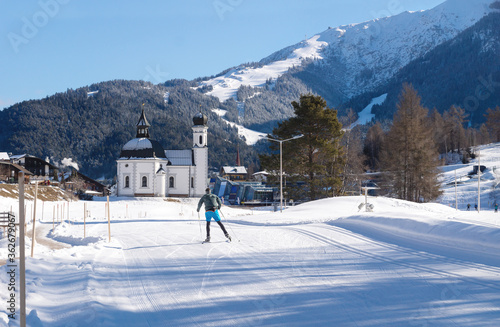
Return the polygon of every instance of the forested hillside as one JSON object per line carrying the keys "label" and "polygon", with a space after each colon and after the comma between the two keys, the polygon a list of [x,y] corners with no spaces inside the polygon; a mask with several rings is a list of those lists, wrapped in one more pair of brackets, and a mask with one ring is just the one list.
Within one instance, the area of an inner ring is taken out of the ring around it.
{"label": "forested hillside", "polygon": [[[247,146],[237,135],[237,131],[221,121],[211,110],[219,107],[219,101],[191,88],[189,82],[180,80],[172,81],[163,85],[154,85],[148,82],[115,80],[96,84],[54,95],[41,100],[24,101],[0,112],[0,150],[16,154],[27,153],[49,160],[56,164],[64,158],[72,158],[80,167],[81,172],[95,178],[113,178],[116,173],[116,160],[123,145],[136,135],[136,125],[143,103],[148,120],[151,124],[151,138],[160,142],[165,149],[184,149],[192,147],[192,118],[199,110],[209,116],[209,145],[210,149],[209,162],[211,169],[218,169],[222,165],[235,164],[237,145],[242,159],[246,166],[255,167],[257,157],[253,149]],[[100,91],[89,96],[89,91]]]}

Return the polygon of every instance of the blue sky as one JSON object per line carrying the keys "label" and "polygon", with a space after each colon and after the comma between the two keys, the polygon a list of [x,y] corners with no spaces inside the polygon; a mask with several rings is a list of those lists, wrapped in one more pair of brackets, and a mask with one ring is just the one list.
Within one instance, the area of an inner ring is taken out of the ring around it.
{"label": "blue sky", "polygon": [[35,99],[98,82],[115,79],[147,80],[156,83],[175,78],[192,79],[216,74],[225,69],[246,62],[258,61],[276,51],[319,33],[330,27],[361,22],[406,11],[430,9],[445,0],[308,0],[195,0],[173,1],[147,0],[143,1],[63,0],[16,1],[0,0],[0,109],[24,100]]}

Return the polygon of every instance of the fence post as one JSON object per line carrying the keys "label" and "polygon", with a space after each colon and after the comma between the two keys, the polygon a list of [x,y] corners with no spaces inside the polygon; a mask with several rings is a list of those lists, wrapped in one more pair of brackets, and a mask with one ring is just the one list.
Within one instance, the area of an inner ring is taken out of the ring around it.
{"label": "fence post", "polygon": [[21,170],[18,174],[19,192],[19,227],[20,231],[19,240],[20,262],[20,324],[21,327],[26,327],[26,300],[25,259],[25,207],[24,202],[25,198],[24,181],[24,174]]}
{"label": "fence post", "polygon": [[108,234],[109,238],[108,240],[110,243],[111,238],[110,223],[110,211],[109,198],[109,194],[107,197],[107,207],[108,223]]}
{"label": "fence post", "polygon": [[32,235],[32,240],[31,257],[35,256],[34,255],[35,239],[36,235],[35,231],[36,219],[36,207],[38,188],[38,183],[36,183],[35,186],[34,208],[33,212],[33,216]]}

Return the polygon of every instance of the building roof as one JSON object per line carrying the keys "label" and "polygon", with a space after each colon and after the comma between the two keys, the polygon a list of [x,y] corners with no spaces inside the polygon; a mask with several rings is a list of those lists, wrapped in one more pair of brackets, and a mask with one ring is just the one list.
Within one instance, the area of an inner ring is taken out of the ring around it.
{"label": "building roof", "polygon": [[46,165],[53,169],[58,169],[58,167],[45,160],[32,155],[26,154],[22,154],[18,155],[14,155],[10,156],[10,158],[12,161],[16,161],[21,159],[24,158],[30,158],[39,161],[43,162]]}
{"label": "building roof", "polygon": [[11,166],[15,168],[19,171],[21,171],[26,175],[32,175],[34,174],[27,170],[23,167],[17,164],[9,162],[1,162],[0,160],[0,165],[6,165]]}
{"label": "building roof", "polygon": [[222,167],[222,173],[227,174],[247,174],[247,171],[245,167],[241,166],[226,166]]}
{"label": "building roof", "polygon": [[193,153],[191,149],[187,149],[189,150],[166,150],[165,152],[166,156],[172,165],[177,166],[193,166],[194,162]]}
{"label": "building roof", "polygon": [[17,160],[27,156],[27,154],[22,154],[18,155],[13,155],[9,157],[13,160]]}
{"label": "building roof", "polygon": [[10,158],[7,152],[0,152],[0,160],[9,161],[10,159]]}
{"label": "building roof", "polygon": [[159,142],[145,138],[134,138],[125,144],[122,148],[120,155],[120,159],[140,159],[149,158],[153,159],[160,158],[166,158],[164,149]]}

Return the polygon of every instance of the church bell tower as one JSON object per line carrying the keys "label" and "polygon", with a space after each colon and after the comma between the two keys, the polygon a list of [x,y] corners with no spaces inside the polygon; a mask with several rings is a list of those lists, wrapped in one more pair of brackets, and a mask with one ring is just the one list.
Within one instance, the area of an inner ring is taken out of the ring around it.
{"label": "church bell tower", "polygon": [[202,196],[205,192],[207,186],[208,172],[208,143],[207,137],[208,125],[207,127],[208,117],[202,113],[198,113],[193,118],[193,143],[194,169],[194,173],[192,177],[191,186],[193,190],[193,196]]}

